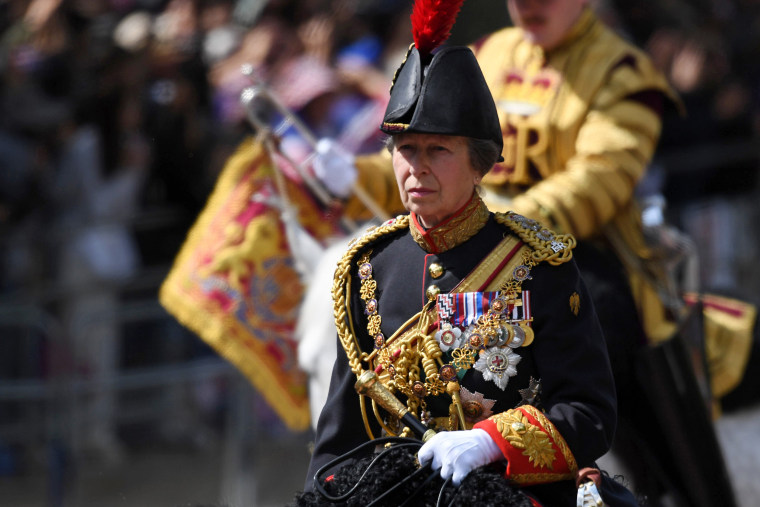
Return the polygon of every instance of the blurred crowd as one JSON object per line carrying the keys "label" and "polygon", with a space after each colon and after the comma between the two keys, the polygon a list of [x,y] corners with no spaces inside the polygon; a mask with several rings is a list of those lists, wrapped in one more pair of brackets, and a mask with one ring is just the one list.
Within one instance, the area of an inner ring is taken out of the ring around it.
{"label": "blurred crowd", "polygon": [[[229,155],[252,130],[239,99],[243,88],[262,82],[318,136],[334,138],[347,150],[358,154],[378,150],[382,144],[379,129],[393,72],[410,44],[409,0],[5,0],[0,7],[0,305],[13,301],[33,287],[50,289],[53,295],[41,302],[54,313],[74,345],[73,364],[95,380],[106,381],[124,361],[118,345],[127,339],[113,317],[123,296],[122,286],[147,266],[169,266],[193,218],[199,213]],[[757,141],[760,129],[760,0],[676,0],[639,2],[595,1],[602,19],[650,53],[682,99],[686,112],[668,110],[660,150],[641,191],[666,197],[668,218],[695,237],[701,250],[704,282],[721,289],[758,294],[760,283],[753,262],[760,249],[757,230],[758,164]],[[174,234],[136,234],[135,219],[163,209],[179,210],[184,219],[174,223]],[[87,432],[101,446],[111,450],[113,399],[92,399],[94,413],[104,425]],[[14,347],[0,345],[0,378],[17,375]],[[483,34],[486,19],[464,13],[454,33]],[[301,139],[293,139],[293,149],[308,149]],[[499,2],[499,15],[507,26],[506,8]],[[244,63],[253,67],[250,76],[240,72]],[[491,4],[473,0],[469,4],[480,9]],[[0,321],[0,333],[10,326]]]}
{"label": "blurred crowd", "polygon": [[[263,83],[319,137],[332,137],[353,153],[378,150],[381,142],[376,126],[384,111],[390,79],[385,63],[390,51],[405,51],[407,30],[396,30],[409,18],[404,6],[392,1],[268,2],[220,0],[121,1],[15,0],[0,3],[0,311],[0,358],[0,378],[24,379],[50,376],[54,370],[64,370],[100,388],[88,394],[71,439],[75,454],[88,453],[107,462],[118,462],[123,454],[117,433],[118,397],[111,388],[120,368],[180,360],[201,353],[198,339],[179,329],[168,315],[162,324],[123,324],[123,303],[130,298],[156,299],[157,287],[230,154],[252,130],[239,99],[242,90],[253,83]],[[60,343],[42,329],[19,318],[20,305],[36,306],[58,324]],[[24,409],[4,401],[0,423],[5,428],[31,415]],[[213,409],[223,402],[213,387],[194,394],[195,402]],[[130,289],[135,279],[152,266],[161,272],[141,292]],[[6,474],[14,469],[12,443],[0,440],[0,457]],[[308,149],[296,135],[290,142],[290,150]],[[170,391],[164,397],[173,403],[186,394]],[[243,63],[253,67],[249,76],[240,72]],[[171,223],[156,221],[170,210]],[[163,230],[151,230],[151,223],[162,223]],[[174,412],[176,422],[186,413]]]}
{"label": "blurred crowd", "polygon": [[[6,291],[52,276],[63,276],[57,260],[24,248],[43,225],[53,244],[63,241],[88,252],[94,266],[114,277],[128,276],[145,255],[166,256],[167,251],[140,252],[124,233],[113,230],[77,240],[65,231],[102,223],[123,224],[140,211],[168,205],[196,214],[202,207],[224,162],[250,129],[239,101],[240,91],[254,80],[266,83],[286,106],[298,114],[318,136],[335,138],[349,151],[356,153],[376,150],[379,141],[374,120],[382,114],[392,73],[409,42],[408,19],[411,1],[389,0],[9,0],[0,4],[0,109],[0,223],[6,243],[0,287]],[[597,0],[595,7],[604,20],[651,54],[681,97],[687,114],[669,110],[659,151],[661,164],[651,183],[676,207],[723,195],[748,192],[756,187],[756,153],[750,146],[760,128],[760,71],[754,61],[760,49],[760,4],[757,0],[636,2]],[[479,20],[463,16],[461,33],[476,34]],[[253,77],[241,74],[242,64],[253,65]],[[508,23],[503,6],[498,13]],[[697,146],[703,156],[693,157]]]}
{"label": "blurred crowd", "polygon": [[[318,137],[335,137],[351,152],[371,151],[379,146],[372,120],[382,114],[390,80],[385,63],[389,50],[405,50],[407,31],[395,29],[407,11],[401,2],[177,0],[81,0],[17,0],[1,3],[0,64],[2,71],[0,141],[1,158],[0,222],[5,232],[31,220],[60,236],[69,236],[63,231],[103,222],[122,222],[142,210],[169,205],[194,213],[200,210],[227,157],[250,130],[239,99],[241,90],[253,82],[265,82],[284,104],[303,118]],[[45,263],[20,254],[3,259],[13,267],[4,270],[0,286],[8,290],[28,282]],[[114,276],[126,276],[137,259],[115,258],[94,248],[92,255],[108,269],[123,270]],[[242,64],[253,65],[253,76],[242,75]],[[114,243],[112,251],[129,252]],[[20,252],[21,237],[13,245]]]}

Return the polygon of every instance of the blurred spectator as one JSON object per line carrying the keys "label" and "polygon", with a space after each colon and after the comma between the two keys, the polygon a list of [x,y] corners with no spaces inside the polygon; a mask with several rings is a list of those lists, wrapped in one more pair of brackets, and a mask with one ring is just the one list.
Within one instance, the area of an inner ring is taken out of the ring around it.
{"label": "blurred spectator", "polygon": [[0,223],[5,233],[2,246],[0,288],[18,290],[30,283],[39,283],[48,271],[44,266],[39,245],[40,210],[44,208],[44,199],[40,198],[39,192],[49,155],[51,140],[58,126],[70,113],[70,106],[62,94],[68,74],[64,55],[69,49],[70,39],[65,20],[57,10],[60,2],[55,0],[35,0],[31,2],[14,1],[7,4],[5,30],[0,38],[0,67],[3,77],[0,87]]}
{"label": "blurred spectator", "polygon": [[[386,93],[390,80],[379,68],[382,44],[377,36],[369,35],[352,42],[335,54],[336,35],[335,28],[346,8],[331,11],[330,16],[320,12],[296,23],[273,8],[266,12],[264,17],[243,36],[237,50],[215,64],[209,73],[215,99],[215,119],[222,128],[231,133],[231,139],[239,139],[233,133],[247,130],[247,126],[241,129],[245,114],[239,100],[241,90],[252,83],[251,78],[241,75],[241,68],[245,63],[253,68],[253,82],[264,83],[283,105],[299,116],[317,138],[326,137],[335,138],[347,151],[358,152],[374,150],[380,145],[380,135],[373,120],[382,117],[386,101]],[[311,148],[291,130],[283,133],[283,143],[295,158],[304,158]],[[302,6],[300,17],[309,10]]]}
{"label": "blurred spectator", "polygon": [[136,245],[127,223],[137,211],[141,188],[148,168],[149,154],[140,126],[139,108],[134,107],[133,97],[126,95],[112,104],[113,109],[107,111],[107,124],[117,127],[113,166],[107,172],[105,164],[106,144],[93,116],[95,104],[89,103],[80,104],[73,119],[62,124],[60,130],[60,155],[57,160],[50,190],[53,201],[51,227],[57,232],[55,245],[58,264],[58,278],[66,297],[61,304],[61,315],[69,339],[77,373],[91,381],[94,391],[85,403],[81,421],[74,429],[74,449],[111,463],[121,460],[121,452],[116,433],[116,393],[114,387],[120,355],[120,324],[118,317],[119,294],[117,283],[135,275],[140,263]]}
{"label": "blurred spectator", "polygon": [[208,127],[208,90],[205,65],[202,59],[202,36],[199,17],[199,2],[192,0],[171,0],[153,22],[153,40],[149,48],[149,73],[145,91],[147,96],[146,132],[152,143],[153,157],[147,195],[151,202],[173,205],[194,213],[200,210],[213,184],[214,175],[207,173],[208,152],[210,141]]}

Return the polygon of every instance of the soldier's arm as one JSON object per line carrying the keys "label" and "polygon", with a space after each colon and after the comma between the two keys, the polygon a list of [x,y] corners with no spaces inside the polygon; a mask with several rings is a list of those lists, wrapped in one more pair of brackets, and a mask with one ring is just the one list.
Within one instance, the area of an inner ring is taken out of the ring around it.
{"label": "soldier's arm", "polygon": [[519,213],[553,224],[556,229],[573,234],[580,239],[595,235],[601,228],[621,211],[630,205],[635,185],[641,178],[654,152],[661,130],[661,108],[666,95],[656,88],[635,90],[628,84],[642,81],[642,69],[635,65],[623,65],[614,71],[609,82],[597,95],[577,136],[574,155],[565,168],[533,186],[513,200],[511,208]]}
{"label": "soldier's arm", "polygon": [[[376,153],[357,156],[354,162],[358,172],[357,184],[363,188],[381,208],[385,210],[390,216],[406,212],[400,199],[399,193],[392,166],[390,153],[384,149]],[[361,201],[356,195],[352,195],[345,202],[343,211],[347,217],[356,220],[365,220],[373,218],[373,214]]]}

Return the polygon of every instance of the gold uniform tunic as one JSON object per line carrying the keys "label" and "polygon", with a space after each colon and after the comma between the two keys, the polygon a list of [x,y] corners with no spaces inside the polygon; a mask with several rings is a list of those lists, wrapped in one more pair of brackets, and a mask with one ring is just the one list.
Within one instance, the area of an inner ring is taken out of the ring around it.
{"label": "gold uniform tunic", "polygon": [[[560,231],[570,233],[580,240],[605,236],[616,246],[621,257],[645,259],[651,256],[643,241],[638,209],[633,198],[634,187],[642,176],[654,152],[661,128],[660,113],[645,100],[653,94],[670,95],[668,84],[643,52],[624,41],[607,28],[587,9],[561,45],[549,53],[526,40],[521,28],[507,28],[488,37],[476,46],[475,51],[499,111],[505,141],[504,158],[483,180],[484,200],[491,209],[498,211],[512,210],[541,221]],[[674,327],[666,321],[656,293],[634,272],[630,272],[632,286],[647,335],[652,342],[671,337]]]}

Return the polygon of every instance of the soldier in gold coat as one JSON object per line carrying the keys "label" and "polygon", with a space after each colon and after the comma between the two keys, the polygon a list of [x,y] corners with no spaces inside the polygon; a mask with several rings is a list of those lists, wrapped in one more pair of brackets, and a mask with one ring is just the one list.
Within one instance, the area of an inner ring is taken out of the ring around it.
{"label": "soldier in gold coat", "polygon": [[[538,219],[563,232],[574,234],[579,242],[575,257],[592,294],[604,330],[617,383],[620,421],[616,443],[618,457],[627,465],[640,493],[648,494],[653,505],[661,495],[670,494],[686,505],[734,501],[711,423],[699,396],[691,396],[691,409],[678,420],[662,416],[660,408],[688,395],[663,388],[653,379],[640,379],[654,367],[644,350],[663,344],[672,348],[680,316],[665,306],[656,286],[665,274],[658,271],[655,256],[645,241],[634,191],[653,155],[660,134],[662,108],[679,102],[647,56],[599,22],[585,0],[508,0],[508,8],[516,27],[504,29],[478,42],[475,52],[498,107],[505,141],[504,161],[483,179],[483,199],[492,210],[511,210]],[[668,385],[668,374],[693,387],[697,382],[688,368],[664,373]],[[686,473],[674,472],[685,461],[710,461]],[[709,482],[710,468],[718,473],[712,487],[695,493],[694,483]],[[671,444],[676,438],[686,453]],[[658,391],[654,399],[647,398],[647,392]]]}

